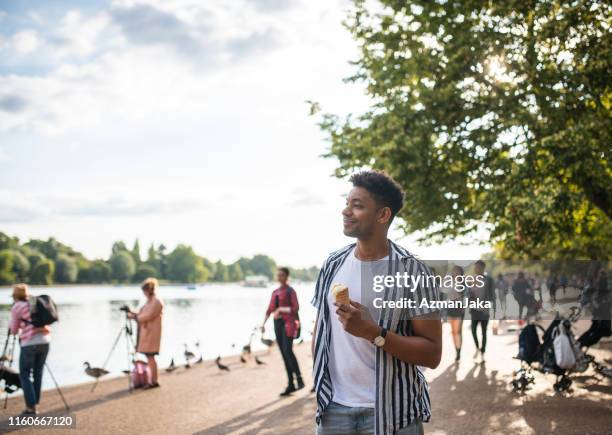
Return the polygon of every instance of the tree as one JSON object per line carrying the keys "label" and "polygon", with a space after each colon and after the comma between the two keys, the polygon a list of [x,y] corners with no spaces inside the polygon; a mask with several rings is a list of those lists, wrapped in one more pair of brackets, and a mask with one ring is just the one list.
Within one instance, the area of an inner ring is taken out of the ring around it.
{"label": "tree", "polygon": [[0,284],[10,284],[14,283],[15,278],[15,274],[13,270],[13,250],[5,249],[0,252]]}
{"label": "tree", "polygon": [[206,281],[208,277],[208,272],[204,266],[201,258],[197,256],[190,246],[182,245],[178,245],[167,257],[167,276],[171,281],[187,283],[199,282]]}
{"label": "tree", "polygon": [[149,264],[143,263],[137,267],[132,279],[135,282],[141,282],[150,277],[157,277],[158,273],[156,269]]}
{"label": "tree", "polygon": [[253,256],[249,263],[249,268],[254,274],[258,275],[262,275],[267,277],[271,280],[273,278],[276,270],[276,264],[274,260],[266,255],[260,254]]}
{"label": "tree", "polygon": [[75,259],[70,257],[65,254],[59,254],[55,261],[55,281],[59,283],[72,283],[76,282],[78,275],[79,270]]}
{"label": "tree", "polygon": [[228,280],[231,282],[236,282],[240,281],[244,279],[244,275],[242,271],[238,262],[235,262],[228,267]]}
{"label": "tree", "polygon": [[48,259],[44,259],[37,263],[30,274],[30,279],[31,283],[35,284],[46,285],[50,285],[53,283],[53,279],[55,268],[53,261]]}
{"label": "tree", "polygon": [[95,260],[90,263],[88,267],[83,269],[79,269],[78,282],[96,283],[104,283],[111,282],[112,278],[112,268],[106,261],[102,260]]}
{"label": "tree", "polygon": [[129,251],[127,248],[127,247],[123,241],[117,241],[113,243],[111,250],[112,255],[113,255],[120,252],[125,252]]}
{"label": "tree", "polygon": [[37,251],[33,250],[32,251],[28,256],[27,258],[29,262],[30,266],[30,270],[33,270],[41,261],[46,260],[46,257],[41,253]]}
{"label": "tree", "polygon": [[30,263],[27,257],[21,252],[17,250],[12,250],[13,260],[13,271],[15,275],[16,280],[22,282],[27,281],[29,270],[30,272]]}
{"label": "tree", "polygon": [[141,258],[139,241],[140,240],[136,239],[133,247],[131,253],[136,265],[139,265],[141,262]]}
{"label": "tree", "polygon": [[319,124],[328,134],[332,145],[327,156],[338,158],[340,165],[335,175],[342,177],[363,166],[386,170],[408,191],[408,206],[401,211],[402,227],[406,232],[422,231],[424,240],[438,241],[471,233],[485,224],[491,229],[491,242],[496,243],[503,256],[597,256],[609,258],[612,236],[612,171],[610,157],[612,92],[609,86],[612,39],[608,20],[612,10],[609,2],[523,1],[490,2],[422,1],[403,2],[382,0],[374,7],[368,2],[357,0],[347,23],[360,48],[357,71],[350,81],[364,82],[373,107],[356,118],[351,116],[343,120],[327,113]]}
{"label": "tree", "polygon": [[16,237],[11,237],[6,234],[2,232],[0,232],[0,250],[10,249],[14,249],[18,247],[19,245],[19,239]]}
{"label": "tree", "polygon": [[111,256],[109,261],[112,271],[112,278],[121,283],[128,282],[134,273],[135,271],[135,264],[133,259],[130,253],[126,251],[119,250]]}
{"label": "tree", "polygon": [[227,265],[223,264],[220,260],[215,263],[215,271],[213,276],[213,280],[219,282],[225,282],[229,281],[229,275]]}

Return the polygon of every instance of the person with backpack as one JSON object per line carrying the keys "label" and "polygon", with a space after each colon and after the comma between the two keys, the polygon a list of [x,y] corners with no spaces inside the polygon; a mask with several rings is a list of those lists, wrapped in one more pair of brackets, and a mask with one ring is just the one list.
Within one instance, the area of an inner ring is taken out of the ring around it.
{"label": "person with backpack", "polygon": [[304,388],[304,384],[298,363],[292,348],[293,340],[299,336],[300,327],[299,322],[299,306],[296,292],[292,287],[288,285],[289,271],[287,267],[280,267],[277,271],[277,279],[280,285],[277,289],[273,291],[261,328],[262,334],[265,332],[265,323],[272,314],[274,321],[274,329],[277,343],[283,359],[288,379],[288,387],[279,395],[282,397],[287,396],[296,391]]}
{"label": "person with backpack", "polygon": [[[26,407],[21,415],[37,415],[37,406],[40,401],[43,371],[49,350],[50,340],[50,330],[47,324],[39,326],[39,322],[34,321],[30,307],[31,297],[26,284],[18,284],[13,287],[12,295],[14,302],[11,311],[9,326],[9,332],[13,335],[19,334],[19,340],[21,348],[19,362],[19,373]],[[38,300],[35,300],[35,307],[38,307]]]}

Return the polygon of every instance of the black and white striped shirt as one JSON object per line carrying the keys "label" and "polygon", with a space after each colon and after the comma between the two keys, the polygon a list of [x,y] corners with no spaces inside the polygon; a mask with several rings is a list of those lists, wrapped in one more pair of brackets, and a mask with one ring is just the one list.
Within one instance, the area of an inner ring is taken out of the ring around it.
{"label": "black and white striped shirt", "polygon": [[[431,410],[427,384],[421,370],[415,365],[406,363],[392,356],[382,349],[377,347],[376,359],[375,434],[380,435],[391,435],[418,419],[427,422],[431,415]],[[331,254],[325,262],[318,277],[312,302],[318,313],[317,318],[313,370],[317,402],[316,420],[318,424],[333,397],[333,388],[328,367],[331,339],[330,310],[326,300],[333,278],[355,246],[352,244]],[[390,308],[386,306],[380,310],[379,326],[402,336],[412,336],[410,319],[437,310],[429,307],[419,308],[421,300],[436,301],[439,297],[439,289],[434,286],[421,285],[414,291],[401,287],[386,288],[384,292],[384,300],[399,300],[406,297],[415,301],[415,308]],[[406,272],[411,275],[431,275],[430,269],[399,245],[389,241],[390,249],[389,258],[391,275]]]}

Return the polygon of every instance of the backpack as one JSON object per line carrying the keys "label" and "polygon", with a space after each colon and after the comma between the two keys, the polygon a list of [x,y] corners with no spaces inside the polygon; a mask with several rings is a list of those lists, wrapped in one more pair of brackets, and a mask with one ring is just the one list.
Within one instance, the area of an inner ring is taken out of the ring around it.
{"label": "backpack", "polygon": [[36,327],[42,327],[53,323],[59,320],[59,318],[56,305],[49,295],[44,295],[34,296],[29,299],[29,303],[31,319],[30,321],[23,319],[22,320]]}
{"label": "backpack", "polygon": [[519,336],[519,351],[518,358],[528,363],[532,363],[536,360],[541,344],[538,335],[536,326],[533,324],[529,324],[524,327]]}
{"label": "backpack", "polygon": [[133,388],[141,388],[150,383],[151,376],[151,372],[149,367],[147,363],[139,360],[134,362],[134,367],[131,374],[132,378],[132,384]]}

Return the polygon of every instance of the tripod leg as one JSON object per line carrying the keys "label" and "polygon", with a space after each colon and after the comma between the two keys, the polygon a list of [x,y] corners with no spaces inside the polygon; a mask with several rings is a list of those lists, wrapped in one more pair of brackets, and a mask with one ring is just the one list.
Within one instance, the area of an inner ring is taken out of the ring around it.
{"label": "tripod leg", "polygon": [[[102,368],[105,369],[111,357],[113,352],[116,347],[123,332],[123,328],[122,327],[117,335],[115,340],[103,365]],[[97,386],[99,379],[97,377],[94,383],[90,392],[94,392]]]}
{"label": "tripod leg", "polygon": [[67,411],[70,409],[58,384],[48,364],[46,363],[45,362],[45,367],[46,367],[50,375],[62,400]]}
{"label": "tripod leg", "polygon": [[128,381],[128,391],[131,393],[133,389],[132,377],[132,373],[130,369],[130,350],[131,334],[131,330],[130,330],[128,325],[126,325],[125,329],[125,333],[126,337],[125,338],[126,342],[127,358]]}

